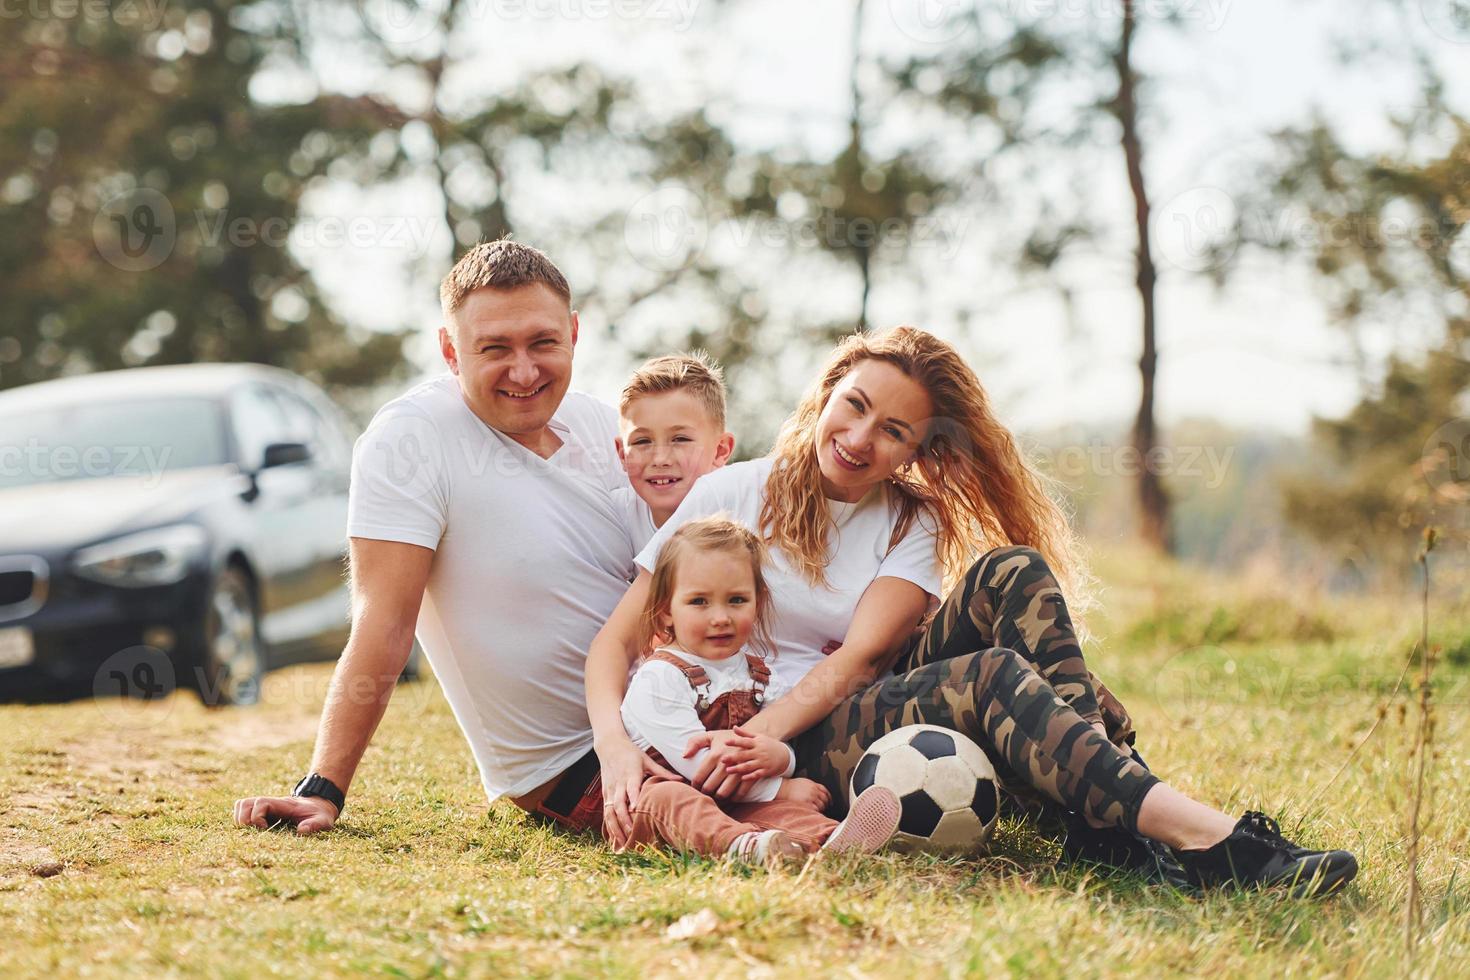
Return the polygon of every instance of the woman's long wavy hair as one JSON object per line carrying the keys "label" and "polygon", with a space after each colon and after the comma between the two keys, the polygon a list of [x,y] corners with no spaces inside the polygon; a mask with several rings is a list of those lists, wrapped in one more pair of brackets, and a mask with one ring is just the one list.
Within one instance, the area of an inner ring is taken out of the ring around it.
{"label": "woman's long wavy hair", "polygon": [[889,478],[901,507],[892,547],[923,513],[935,522],[946,592],[984,551],[1007,545],[1030,545],[1044,556],[1061,585],[1075,617],[1091,603],[1091,583],[1079,545],[1063,510],[1049,493],[1048,481],[1035,471],[1017,447],[1014,437],[994,416],[987,395],[974,372],[952,346],[920,328],[900,326],[879,334],[853,334],[840,343],[816,382],[782,428],[771,454],[774,461],[759,522],[762,535],[815,585],[825,581],[831,513],[822,486],[815,439],[819,419],[836,385],[861,361],[871,359],[890,363],[921,384],[932,401],[934,418],[916,459]]}

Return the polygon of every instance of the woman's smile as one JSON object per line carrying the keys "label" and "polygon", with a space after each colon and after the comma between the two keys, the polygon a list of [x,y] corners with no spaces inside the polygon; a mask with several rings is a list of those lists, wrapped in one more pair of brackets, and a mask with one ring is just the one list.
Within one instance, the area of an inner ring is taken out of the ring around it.
{"label": "woman's smile", "polygon": [[834,437],[832,444],[835,458],[839,465],[851,471],[857,471],[870,465],[843,448],[841,444]]}

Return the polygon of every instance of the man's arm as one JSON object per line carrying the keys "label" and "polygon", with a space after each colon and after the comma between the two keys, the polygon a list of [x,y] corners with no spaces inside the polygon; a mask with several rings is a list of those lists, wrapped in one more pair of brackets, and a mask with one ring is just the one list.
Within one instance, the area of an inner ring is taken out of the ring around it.
{"label": "man's arm", "polygon": [[[350,638],[335,670],[322,712],[311,768],[346,792],[361,758],[384,713],[412,647],[415,626],[434,553],[430,548],[404,543],[351,538],[352,625]],[[262,828],[282,819],[294,822],[299,835],[330,829],[338,816],[336,806],[318,797],[255,797],[235,801],[234,817],[237,824]]]}

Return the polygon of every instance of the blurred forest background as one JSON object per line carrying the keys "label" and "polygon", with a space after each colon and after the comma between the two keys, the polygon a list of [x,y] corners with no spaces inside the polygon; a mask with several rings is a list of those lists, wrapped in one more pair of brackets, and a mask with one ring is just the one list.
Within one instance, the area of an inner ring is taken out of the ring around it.
{"label": "blurred forest background", "polygon": [[1336,589],[1409,585],[1422,526],[1440,524],[1446,562],[1465,563],[1470,521],[1470,4],[1460,0],[1289,0],[1248,10],[1224,0],[831,1],[802,5],[711,0],[253,0],[23,0],[0,14],[0,389],[71,374],[153,364],[235,359],[279,364],[323,383],[362,419],[407,380],[435,370],[436,282],[465,247],[507,233],[544,249],[570,274],[584,329],[577,383],[610,398],[626,370],[648,353],[701,345],[725,362],[743,455],[761,453],[833,339],[854,329],[915,321],[960,345],[1041,466],[1062,483],[1095,546],[1128,542],[1228,569],[1259,564]]}

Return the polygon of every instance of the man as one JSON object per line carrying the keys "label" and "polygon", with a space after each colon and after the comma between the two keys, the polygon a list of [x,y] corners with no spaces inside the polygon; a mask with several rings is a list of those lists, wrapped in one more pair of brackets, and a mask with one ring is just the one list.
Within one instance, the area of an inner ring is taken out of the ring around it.
{"label": "man", "polygon": [[348,519],[353,595],[352,631],[326,698],[311,767],[291,796],[242,798],[233,806],[236,823],[263,828],[283,819],[304,835],[332,828],[340,813],[346,792],[411,650],[415,629],[475,758],[490,801],[506,795],[534,811],[571,769],[581,790],[597,767],[582,686],[585,651],[633,577],[633,552],[610,491],[628,484],[615,455],[617,413],[583,393],[568,392],[579,325],[564,275],[535,248],[503,240],[477,245],[459,261],[440,285],[446,323],[438,335],[451,374],[419,385],[381,409],[355,447]]}

